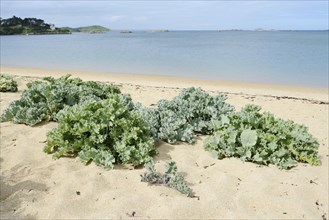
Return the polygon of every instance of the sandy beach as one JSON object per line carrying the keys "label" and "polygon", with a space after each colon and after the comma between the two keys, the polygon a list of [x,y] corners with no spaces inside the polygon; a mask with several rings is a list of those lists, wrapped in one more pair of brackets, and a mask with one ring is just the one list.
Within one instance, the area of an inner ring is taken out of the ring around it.
{"label": "sandy beach", "polygon": [[184,174],[187,181],[195,193],[197,197],[189,198],[174,190],[163,186],[150,185],[140,181],[140,175],[146,171],[142,169],[131,170],[117,165],[113,170],[107,170],[92,163],[86,166],[77,159],[71,158],[52,159],[52,155],[45,154],[42,150],[45,144],[47,132],[56,126],[56,122],[42,123],[34,127],[9,122],[1,123],[1,153],[0,157],[1,175],[0,219],[179,219],[329,219],[328,205],[329,117],[329,99],[328,88],[312,88],[246,83],[199,80],[183,78],[143,75],[80,72],[65,70],[50,70],[8,67],[1,67],[1,73],[13,74],[18,83],[18,93],[0,93],[1,114],[13,100],[19,99],[28,82],[47,76],[59,77],[68,73],[85,80],[91,80],[112,83],[120,87],[122,92],[131,94],[133,101],[149,106],[161,99],[170,99],[177,95],[182,89],[193,86],[202,88],[211,94],[224,93],[228,95],[228,102],[238,110],[246,104],[260,105],[264,111],[272,112],[276,117],[293,120],[297,123],[306,125],[311,133],[320,143],[319,153],[322,165],[318,166],[311,166],[307,164],[301,164],[290,170],[280,170],[274,166],[261,166],[233,158],[220,160],[212,158],[202,145],[203,135],[193,146],[183,143],[172,145],[163,142],[157,145],[159,153],[155,158],[156,167],[160,172],[167,160],[177,161],[178,170]]}

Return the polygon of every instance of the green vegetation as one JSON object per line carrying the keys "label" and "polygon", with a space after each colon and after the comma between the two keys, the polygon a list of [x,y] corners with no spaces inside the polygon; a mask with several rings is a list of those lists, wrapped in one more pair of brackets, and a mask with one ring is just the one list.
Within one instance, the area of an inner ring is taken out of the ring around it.
{"label": "green vegetation", "polygon": [[147,108],[139,104],[134,104],[129,95],[122,95],[118,87],[91,81],[85,82],[78,78],[72,79],[68,75],[57,79],[48,76],[42,81],[35,81],[27,84],[28,89],[24,91],[20,99],[12,102],[0,117],[1,121],[13,121],[17,123],[24,123],[32,126],[42,121],[58,121],[58,127],[51,131],[48,135],[45,152],[54,153],[54,157],[58,158],[63,156],[78,155],[83,162],[87,163],[91,161],[110,168],[116,163],[129,163],[137,166],[150,161],[152,155],[156,152],[154,146],[154,140],[162,140],[172,144],[181,141],[192,143],[196,141],[196,134],[210,135],[204,142],[204,148],[217,158],[236,157],[244,161],[249,161],[264,165],[273,164],[282,169],[287,169],[296,166],[298,162],[304,162],[313,165],[320,165],[320,160],[318,154],[319,143],[308,131],[306,127],[289,120],[278,119],[268,112],[262,113],[259,106],[247,105],[240,112],[236,112],[233,106],[225,102],[227,96],[220,94],[213,97],[200,88],[191,88],[185,89],[177,96],[170,100],[160,100],[155,108]]}
{"label": "green vegetation", "polygon": [[141,181],[143,182],[147,182],[150,184],[162,184],[175,189],[189,197],[193,197],[193,192],[185,181],[183,176],[182,174],[177,172],[177,167],[176,162],[172,161],[167,162],[166,167],[164,174],[158,173],[155,168],[154,166],[154,162],[152,161],[144,165],[147,171],[147,172],[142,175],[141,176]]}
{"label": "green vegetation", "polygon": [[77,32],[94,33],[101,33],[110,31],[112,30],[98,25],[92,25],[94,26],[89,26],[76,28],[64,27],[64,29],[66,29],[72,32]]}
{"label": "green vegetation", "polygon": [[0,74],[0,92],[16,92],[18,89],[18,87],[17,83],[13,78],[13,76],[5,74]]}
{"label": "green vegetation", "polygon": [[140,105],[135,106],[150,126],[150,131],[155,139],[160,139],[169,143],[174,143],[181,141],[191,143],[195,143],[195,133],[213,135],[206,139],[204,143],[205,149],[210,151],[217,158],[221,159],[225,157],[237,157],[244,161],[249,161],[265,165],[272,164],[276,165],[279,169],[288,169],[297,165],[297,162],[304,162],[314,165],[319,165],[318,149],[319,145],[316,139],[309,134],[306,127],[288,120],[276,119],[271,113],[260,113],[260,106],[248,105],[239,112],[235,112],[233,106],[225,103],[226,95],[211,96],[199,88],[189,88],[183,90],[179,95],[172,100],[160,100],[157,104],[156,108],[146,108]]}
{"label": "green vegetation", "polygon": [[100,101],[90,100],[84,103],[70,107],[65,108],[57,114],[58,126],[47,134],[47,144],[44,150],[47,153],[54,153],[54,158],[59,158],[63,156],[70,156],[78,154],[82,162],[87,163],[92,161],[107,168],[113,168],[113,164],[131,164],[135,166],[143,164],[152,160],[151,156],[156,153],[153,140],[149,134],[147,125],[140,115],[135,111],[130,111],[122,100],[118,94],[111,95],[105,100]]}
{"label": "green vegetation", "polygon": [[54,25],[45,23],[44,20],[35,18],[24,18],[24,19],[14,16],[12,18],[4,19],[0,18],[0,35],[8,35],[29,34],[68,34],[72,33],[69,30],[55,27]]}
{"label": "green vegetation", "polygon": [[149,135],[148,126],[139,113],[133,110],[133,104],[129,95],[120,94],[120,90],[115,86],[103,84],[92,81],[85,82],[78,78],[70,79],[70,74],[57,79],[47,77],[43,79],[45,81],[34,81],[27,84],[28,89],[24,91],[20,99],[13,102],[9,106],[0,117],[0,121],[7,121],[12,120],[16,123],[23,123],[31,126],[41,122],[51,120],[58,121],[58,127],[49,132],[47,136],[47,144],[43,151],[50,153],[54,153],[55,158],[77,154],[82,161],[86,163],[93,160],[96,164],[111,168],[117,163],[140,165],[151,160],[151,155],[156,153],[153,138]]}
{"label": "green vegetation", "polygon": [[[28,89],[23,92],[20,99],[12,102],[0,117],[1,121],[13,121],[17,123],[24,123],[32,126],[42,121],[55,120],[59,125],[48,133],[44,152],[52,154],[54,158],[78,156],[82,162],[86,164],[93,162],[103,167],[112,169],[115,164],[130,164],[135,167],[144,164],[147,172],[141,175],[141,181],[151,184],[160,184],[173,188],[190,197],[194,196],[192,191],[184,179],[183,175],[177,172],[177,167],[174,161],[167,162],[164,174],[158,173],[155,168],[152,156],[157,153],[154,140],[162,140],[172,144],[181,141],[195,143],[195,133],[210,135],[204,142],[205,149],[218,159],[229,157],[235,157],[243,160],[265,165],[273,164],[282,169],[288,169],[296,166],[298,162],[304,162],[313,165],[320,165],[318,150],[319,144],[305,126],[297,124],[292,121],[275,118],[273,114],[266,112],[262,113],[260,106],[246,105],[240,112],[236,112],[233,107],[225,102],[227,97],[223,95],[211,96],[200,88],[191,88],[185,89],[177,96],[171,100],[160,100],[155,108],[147,108],[139,104],[134,105],[129,95],[123,95],[117,87],[92,81],[85,82],[78,78],[70,79],[70,74],[57,79],[48,76],[41,81],[34,81],[27,84]],[[13,90],[17,89],[17,84],[10,76],[1,75],[0,87],[4,81],[5,87]]]}
{"label": "green vegetation", "polygon": [[106,32],[111,31],[110,29],[97,25],[82,27],[76,28],[66,27],[60,28],[56,27],[52,24],[48,24],[43,21],[45,20],[34,18],[24,18],[24,19],[14,16],[12,18],[4,19],[0,18],[0,35],[13,35],[26,34],[30,35],[41,34],[69,34],[72,32],[96,33],[102,33]]}
{"label": "green vegetation", "polygon": [[219,120],[213,121],[214,134],[206,139],[204,143],[205,149],[209,150],[216,158],[235,157],[239,158],[244,161],[249,161],[263,165],[272,164],[276,165],[279,169],[288,169],[297,165],[297,162],[305,162],[314,165],[320,165],[320,160],[318,154],[318,150],[319,144],[315,138],[308,133],[308,129],[305,126],[297,124],[290,120],[277,119],[269,112],[261,113],[261,107],[253,105],[246,105],[240,112],[236,112],[226,115],[220,117]]}
{"label": "green vegetation", "polygon": [[[50,77],[44,78],[44,81],[34,81],[27,84],[28,89],[24,91],[20,99],[13,101],[0,117],[1,122],[13,120],[16,123],[23,123],[31,126],[41,122],[42,121],[56,120],[57,113],[66,106],[71,106],[90,100],[102,100],[107,98],[111,95],[120,93],[120,90],[115,86],[98,83],[92,81],[84,82],[80,78],[69,79],[70,75],[67,75],[57,79]],[[122,97],[128,101],[129,103],[129,98]]]}
{"label": "green vegetation", "polygon": [[156,108],[146,108],[137,104],[137,108],[147,122],[149,123],[152,135],[156,139],[160,139],[172,144],[178,141],[182,141],[190,143],[194,143],[196,139],[194,133],[207,134],[212,134],[211,121],[218,118],[223,114],[231,113],[234,109],[234,107],[224,101],[228,98],[224,95],[211,96],[201,89],[192,87],[183,90],[178,96],[171,100],[160,100],[157,104]]}

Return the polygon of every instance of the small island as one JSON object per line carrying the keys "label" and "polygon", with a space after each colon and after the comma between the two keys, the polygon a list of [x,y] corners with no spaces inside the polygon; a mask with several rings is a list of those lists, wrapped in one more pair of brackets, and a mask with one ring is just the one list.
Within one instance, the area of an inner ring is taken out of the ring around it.
{"label": "small island", "polygon": [[127,34],[134,33],[132,31],[128,30],[122,30],[119,32],[123,34]]}
{"label": "small island", "polygon": [[165,29],[156,29],[154,30],[149,31],[152,33],[158,33],[169,32],[169,30]]}
{"label": "small island", "polygon": [[52,24],[45,23],[45,21],[41,19],[33,18],[25,18],[23,19],[19,17],[13,16],[12,18],[4,19],[0,18],[0,35],[30,35],[51,34],[71,34],[70,30],[63,28],[59,28]]}

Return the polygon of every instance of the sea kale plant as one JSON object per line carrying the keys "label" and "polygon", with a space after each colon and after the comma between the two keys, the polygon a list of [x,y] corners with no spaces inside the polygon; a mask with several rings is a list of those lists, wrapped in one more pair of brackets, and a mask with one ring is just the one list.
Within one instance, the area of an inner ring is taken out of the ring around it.
{"label": "sea kale plant", "polygon": [[[106,99],[113,94],[120,94],[120,89],[112,85],[103,84],[92,81],[85,82],[78,78],[69,79],[70,75],[66,75],[57,79],[50,77],[43,78],[43,81],[34,81],[27,84],[28,89],[23,92],[20,99],[12,102],[8,108],[3,113],[0,117],[1,122],[12,120],[15,123],[23,123],[32,126],[42,121],[56,120],[57,113],[66,106],[72,106],[90,100],[95,100],[97,101]],[[130,105],[129,97],[121,97],[125,99],[128,105]]]}
{"label": "sea kale plant", "polygon": [[282,169],[288,169],[297,165],[297,162],[305,162],[314,165],[320,165],[320,160],[318,154],[318,150],[319,144],[315,138],[310,134],[305,126],[297,124],[290,120],[276,119],[272,114],[267,112],[261,113],[261,107],[253,105],[247,105],[239,112],[235,112],[231,114],[221,116],[220,120],[212,121],[213,125],[214,133],[204,141],[204,148],[209,151],[217,158],[221,159],[227,157],[237,157],[244,161],[249,161],[264,165],[273,164]]}
{"label": "sea kale plant", "polygon": [[[297,124],[290,120],[277,119],[270,113],[266,112],[262,113],[259,106],[247,105],[240,112],[236,112],[233,106],[225,102],[227,98],[224,94],[212,96],[200,88],[187,88],[171,100],[160,100],[154,108],[148,108],[138,104],[134,105],[129,95],[121,94],[120,90],[115,86],[92,81],[85,82],[78,78],[71,79],[69,74],[57,79],[50,77],[43,78],[43,81],[34,81],[27,84],[28,89],[23,92],[20,99],[12,102],[0,117],[0,122],[11,121],[15,123],[22,123],[32,126],[43,121],[58,121],[58,127],[50,131],[47,135],[47,143],[43,151],[53,153],[55,158],[66,156],[77,156],[85,163],[92,161],[107,168],[112,168],[114,164],[130,164],[137,166],[150,162],[155,153],[154,140],[162,140],[172,144],[181,141],[192,143],[196,141],[196,134],[210,135],[204,142],[205,149],[209,151],[217,158],[234,157],[264,165],[273,164],[282,169],[288,169],[294,166],[299,162],[305,162],[315,166],[320,164],[318,153],[319,144],[305,126]],[[149,172],[142,176],[142,181],[165,184],[189,195],[191,191],[178,172],[175,162],[169,162],[167,166],[167,171],[163,175],[156,172],[152,163],[146,166]],[[10,76],[0,75],[0,89],[17,91],[17,84]]]}
{"label": "sea kale plant", "polygon": [[141,181],[143,182],[147,182],[150,184],[162,184],[175,189],[189,197],[193,197],[193,193],[192,191],[184,179],[184,178],[182,174],[177,172],[177,167],[176,162],[172,161],[167,162],[166,165],[166,169],[164,173],[165,174],[158,173],[155,168],[153,160],[144,165],[147,171],[147,172],[142,175],[141,176]]}
{"label": "sea kale plant", "polygon": [[14,80],[13,76],[6,74],[0,74],[0,92],[16,92],[18,90],[18,86],[16,81]]}
{"label": "sea kale plant", "polygon": [[175,143],[178,141],[182,141],[190,143],[194,143],[196,139],[194,133],[206,134],[210,134],[214,131],[211,126],[211,121],[220,118],[221,115],[231,113],[234,109],[234,107],[224,101],[228,98],[222,94],[216,96],[212,96],[200,88],[191,87],[183,90],[180,94],[171,100],[160,100],[157,104],[156,108],[147,108],[140,105],[136,105],[137,110],[141,113],[150,126],[151,133],[155,139],[163,140],[169,143]]}
{"label": "sea kale plant", "polygon": [[50,131],[47,135],[47,143],[44,149],[45,153],[54,153],[54,158],[59,158],[65,156],[73,156],[78,155],[82,162],[87,163],[92,161],[98,165],[101,165],[107,168],[113,168],[113,164],[130,164],[137,166],[150,161],[156,152],[153,139],[149,134],[148,127],[143,118],[135,110],[129,110],[126,104],[117,93],[102,101],[88,100],[83,103],[71,107],[67,106],[57,114],[58,127]]}

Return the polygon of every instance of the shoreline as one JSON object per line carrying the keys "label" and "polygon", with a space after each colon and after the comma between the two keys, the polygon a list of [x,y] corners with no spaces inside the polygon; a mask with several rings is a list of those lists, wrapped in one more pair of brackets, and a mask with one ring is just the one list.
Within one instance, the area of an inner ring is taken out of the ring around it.
{"label": "shoreline", "polygon": [[145,86],[172,88],[200,87],[206,90],[213,90],[231,94],[239,94],[256,95],[289,98],[294,98],[311,100],[328,103],[329,101],[329,88],[308,87],[283,85],[259,83],[242,82],[215,80],[210,80],[191,78],[169,76],[134,74],[121,73],[99,72],[65,70],[57,69],[59,70],[36,68],[13,67],[7,66],[0,66],[0,72],[2,73],[20,76],[44,77],[50,75],[55,77],[59,77],[69,73],[74,77],[78,77],[84,80],[90,80],[120,84],[131,84]]}

